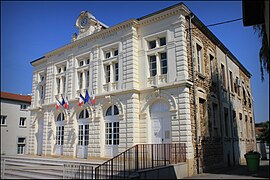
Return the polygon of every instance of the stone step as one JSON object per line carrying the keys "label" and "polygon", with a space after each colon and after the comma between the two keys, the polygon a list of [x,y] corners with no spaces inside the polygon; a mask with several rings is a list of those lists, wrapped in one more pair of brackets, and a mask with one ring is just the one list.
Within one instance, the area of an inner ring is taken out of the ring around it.
{"label": "stone step", "polygon": [[5,170],[5,172],[4,179],[9,178],[15,178],[16,176],[16,179],[23,179],[21,178],[28,179],[58,179],[63,177],[61,176],[56,176],[48,174],[43,174],[37,173],[30,171],[31,172],[27,171],[19,171],[9,170]]}

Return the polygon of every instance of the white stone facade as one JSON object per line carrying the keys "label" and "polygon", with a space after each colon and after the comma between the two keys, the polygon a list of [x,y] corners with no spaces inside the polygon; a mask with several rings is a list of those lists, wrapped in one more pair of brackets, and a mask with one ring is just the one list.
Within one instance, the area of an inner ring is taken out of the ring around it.
{"label": "white stone facade", "polygon": [[[97,31],[90,27],[94,26],[92,18],[92,24],[84,25],[89,21],[84,21],[80,15],[76,23],[78,28],[88,27],[89,31],[83,29],[78,36],[74,37],[71,43],[48,53],[42,57],[30,63],[34,66],[33,78],[31,114],[31,124],[29,154],[68,156],[76,158],[103,157],[112,157],[136,144],[167,143],[186,143],[187,158],[190,164],[189,171],[193,171],[193,167],[195,152],[193,125],[194,123],[192,93],[192,81],[188,45],[187,25],[190,12],[185,5],[179,4],[160,12],[137,19],[131,19],[112,27],[108,28],[104,25]],[[96,106],[85,104],[78,107],[78,101],[80,94],[85,95],[86,90],[96,95]],[[61,101],[61,96],[68,97],[69,109],[60,108],[56,111],[56,95]],[[220,67],[220,58],[223,51],[212,48],[214,56],[218,59],[217,66]],[[238,65],[230,60],[229,66],[234,71],[239,71]],[[206,92],[203,87],[195,93]],[[202,97],[209,97],[205,93]],[[91,33],[86,36],[82,33]],[[199,128],[199,132],[204,131]]]}

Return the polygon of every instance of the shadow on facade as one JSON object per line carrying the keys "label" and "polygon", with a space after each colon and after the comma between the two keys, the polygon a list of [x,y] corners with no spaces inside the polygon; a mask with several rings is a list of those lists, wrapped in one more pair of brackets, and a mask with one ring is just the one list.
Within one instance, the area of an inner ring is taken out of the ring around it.
{"label": "shadow on facade", "polygon": [[201,133],[199,133],[199,154],[200,166],[201,172],[211,172],[211,171],[226,167],[235,166],[240,164],[240,148],[241,150],[240,141],[238,135],[239,124],[237,122],[236,113],[237,111],[231,99],[235,97],[230,96],[227,87],[225,88],[221,87],[222,82],[219,77],[215,82],[209,82],[210,86],[210,93],[206,93],[207,95],[206,99],[201,99],[199,96],[199,102],[197,108],[199,112],[198,123],[201,129]]}

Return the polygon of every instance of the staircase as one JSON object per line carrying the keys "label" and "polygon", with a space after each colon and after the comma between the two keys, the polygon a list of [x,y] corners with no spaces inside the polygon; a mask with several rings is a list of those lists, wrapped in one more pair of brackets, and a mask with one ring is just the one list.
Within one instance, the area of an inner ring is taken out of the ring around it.
{"label": "staircase", "polygon": [[99,160],[91,162],[85,162],[88,160],[81,160],[65,159],[67,160],[52,158],[43,158],[23,156],[1,156],[1,179],[93,179],[94,174],[93,172],[93,168],[105,161]]}

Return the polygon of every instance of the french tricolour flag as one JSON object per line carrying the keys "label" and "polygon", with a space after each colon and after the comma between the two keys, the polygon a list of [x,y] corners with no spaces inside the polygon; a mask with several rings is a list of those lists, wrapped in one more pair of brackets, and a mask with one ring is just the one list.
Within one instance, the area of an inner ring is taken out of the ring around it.
{"label": "french tricolour flag", "polygon": [[64,108],[67,109],[69,107],[68,98],[66,96],[66,102],[65,100]]}
{"label": "french tricolour flag", "polygon": [[96,95],[92,94],[92,105],[95,105],[96,101],[95,96]]}
{"label": "french tricolour flag", "polygon": [[81,106],[84,102],[84,98],[81,94],[80,92],[79,103],[78,101],[78,106]]}
{"label": "french tricolour flag", "polygon": [[57,101],[55,107],[57,109],[59,109],[60,105],[61,105],[60,101],[56,98],[58,97],[55,97]]}

